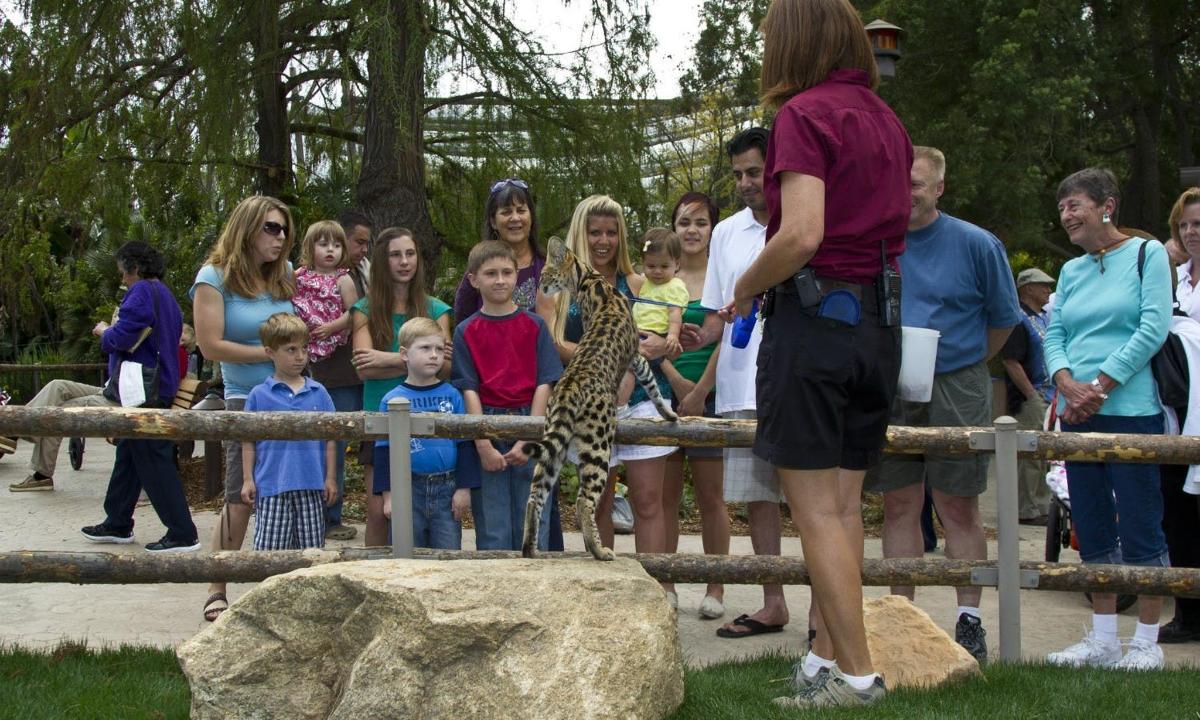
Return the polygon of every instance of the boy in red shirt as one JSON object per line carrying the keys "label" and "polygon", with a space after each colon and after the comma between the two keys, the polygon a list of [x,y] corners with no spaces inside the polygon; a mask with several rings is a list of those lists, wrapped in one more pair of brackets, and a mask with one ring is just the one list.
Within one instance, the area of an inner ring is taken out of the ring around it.
{"label": "boy in red shirt", "polygon": [[[519,309],[512,299],[517,277],[517,261],[510,247],[501,241],[485,241],[475,245],[468,258],[467,279],[480,293],[483,307],[455,328],[452,380],[462,393],[468,414],[544,416],[552,385],[562,375],[562,365],[546,325],[538,315]],[[521,449],[522,442],[498,442],[482,439],[475,441],[482,467],[482,487],[472,490],[472,512],[476,524],[476,549],[521,549],[524,517],[534,470]],[[550,505],[546,505],[539,533],[538,549],[547,549]]]}

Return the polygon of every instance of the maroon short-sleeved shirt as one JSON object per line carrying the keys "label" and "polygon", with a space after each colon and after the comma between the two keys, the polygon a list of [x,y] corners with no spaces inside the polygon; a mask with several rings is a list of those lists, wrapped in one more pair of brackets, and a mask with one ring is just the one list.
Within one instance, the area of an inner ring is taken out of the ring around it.
{"label": "maroon short-sleeved shirt", "polygon": [[870,282],[880,271],[880,243],[885,240],[890,264],[904,251],[904,241],[911,208],[910,177],[912,146],[906,130],[891,109],[870,89],[868,75],[860,70],[833,70],[823,82],[792,97],[779,109],[772,127],[765,164],[764,188],[769,214],[767,241],[780,229],[780,174],[788,171],[820,178],[825,184],[824,239],[808,266],[824,276],[851,282]]}

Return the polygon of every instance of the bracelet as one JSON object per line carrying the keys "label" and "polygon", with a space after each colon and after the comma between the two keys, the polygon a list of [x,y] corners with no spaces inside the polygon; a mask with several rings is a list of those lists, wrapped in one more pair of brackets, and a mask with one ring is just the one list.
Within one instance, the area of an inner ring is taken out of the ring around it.
{"label": "bracelet", "polygon": [[1098,378],[1094,378],[1090,384],[1098,393],[1103,400],[1107,400],[1109,396],[1104,390]]}

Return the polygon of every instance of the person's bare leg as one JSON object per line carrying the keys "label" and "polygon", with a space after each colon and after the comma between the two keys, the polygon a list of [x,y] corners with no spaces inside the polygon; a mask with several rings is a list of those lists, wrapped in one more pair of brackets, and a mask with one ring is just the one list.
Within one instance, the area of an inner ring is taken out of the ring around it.
{"label": "person's bare leg", "polygon": [[[226,503],[222,509],[219,521],[213,528],[211,543],[212,550],[240,550],[244,541],[252,511],[251,507],[244,504],[239,504]],[[209,594],[226,592],[227,584],[223,582],[214,582],[209,585]]]}
{"label": "person's bare leg", "polygon": [[[924,552],[924,543],[920,527],[920,515],[924,502],[924,486],[921,482],[883,493],[884,521],[882,531],[882,545],[884,558],[921,558]],[[904,596],[911,600],[915,598],[915,589],[910,586],[891,586],[891,593]]]}
{"label": "person's bare leg", "polygon": [[[948,495],[933,488],[932,493],[934,504],[945,532],[945,555],[949,559],[987,560],[987,547],[980,516],[978,497],[963,497]],[[977,586],[956,588],[958,606],[979,607],[982,588]]]}
{"label": "person's bare leg", "polygon": [[[756,555],[779,555],[781,544],[781,529],[780,508],[777,502],[756,501],[747,503],[747,507],[752,545]],[[763,584],[764,607],[747,617],[765,625],[786,625],[789,620],[789,614],[782,585],[774,584]],[[723,630],[732,633],[744,633],[748,632],[747,627],[730,622],[723,626]]]}
{"label": "person's bare leg", "polygon": [[[727,508],[723,496],[723,461],[719,456],[709,458],[692,458],[690,462],[693,485],[702,523],[702,541],[705,555],[728,555],[730,543],[730,526]],[[724,586],[719,583],[708,583],[705,594],[723,602]],[[678,536],[678,523],[676,518],[676,541]],[[667,552],[675,552],[675,548],[671,547]]]}
{"label": "person's bare leg", "polygon": [[615,469],[610,469],[606,486],[596,504],[596,513],[595,522],[600,539],[604,546],[615,550],[615,532],[612,517],[613,503],[615,492],[615,487],[618,477]]}
{"label": "person's bare leg", "polygon": [[626,462],[627,482],[630,493],[630,500],[635,519],[634,531],[636,551],[640,553],[661,553],[665,551],[666,540],[662,506],[662,482],[664,466],[664,457]]}
{"label": "person's bare leg", "polygon": [[861,535],[857,537],[845,527],[843,516],[848,512],[843,499],[861,490],[863,471],[841,471],[831,468],[824,470],[777,470],[800,534],[804,555],[812,581],[813,593],[817,598],[839,668],[846,674],[857,676],[869,675],[874,672],[867,643],[862,607],[861,565],[862,559]]}
{"label": "person's bare leg", "polygon": [[[849,537],[858,560],[858,571],[861,578],[862,560],[864,553],[864,536],[861,509],[861,496],[862,474],[857,471],[839,470],[839,495],[838,502],[842,512],[840,517],[844,533]],[[831,635],[822,615],[819,602],[813,592],[809,618],[812,629],[817,631],[811,649],[818,657],[835,661],[835,651]]]}
{"label": "person's bare leg", "polygon": [[[383,513],[383,495],[376,495],[372,492],[367,495],[366,526],[364,533],[364,547],[388,546],[388,531],[390,523]],[[363,465],[364,485],[369,489],[373,487],[373,465]]]}
{"label": "person's bare leg", "polygon": [[[684,476],[684,454],[681,449],[666,457],[662,494],[662,509],[665,538],[665,553],[676,553],[678,549],[679,531],[679,510],[683,494]],[[664,591],[671,592],[675,591],[674,583],[663,583]]]}
{"label": "person's bare leg", "polygon": [[[1138,598],[1138,619],[1142,624],[1151,625],[1157,625],[1160,619],[1163,603],[1163,596],[1140,595]],[[1114,597],[1114,611],[1115,609],[1115,595]]]}

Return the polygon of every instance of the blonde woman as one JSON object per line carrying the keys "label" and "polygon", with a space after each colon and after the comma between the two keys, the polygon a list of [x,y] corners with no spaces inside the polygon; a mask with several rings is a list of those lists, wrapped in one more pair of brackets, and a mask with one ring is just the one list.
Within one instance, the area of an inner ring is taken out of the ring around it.
{"label": "blonde woman", "polygon": [[[644,283],[644,277],[634,272],[629,254],[623,207],[608,196],[593,195],[580,202],[574,211],[567,238],[567,245],[575,255],[627,297],[635,297]],[[628,445],[617,444],[613,448],[613,458],[625,464],[632,508],[635,516],[634,531],[636,552],[660,553],[666,550],[666,532],[662,504],[663,483],[666,457],[675,451],[674,447]],[[555,299],[553,316],[546,318],[564,364],[569,362],[583,333],[582,317],[578,306],[563,293]],[[611,548],[614,535],[611,513],[616,474],[610,474],[609,483],[597,507],[596,523],[603,543]],[[635,389],[628,406],[619,415],[621,419],[632,417],[657,417],[657,412],[640,387]],[[664,338],[649,333],[642,341],[642,354],[651,359],[664,356],[666,352]],[[668,402],[671,397],[670,385],[660,371],[656,375],[660,391]],[[674,604],[675,597],[672,591],[668,596]]]}
{"label": "blonde woman", "polygon": [[[241,201],[230,215],[214,247],[188,293],[192,300],[196,339],[205,357],[220,362],[227,410],[242,410],[250,390],[272,373],[272,366],[261,344],[258,326],[274,313],[293,313],[294,276],[288,258],[296,231],[288,206],[276,198],[254,195]],[[241,501],[242,476],[241,442],[223,442],[225,458],[225,504],[212,538],[213,550],[240,550],[252,509]],[[225,582],[211,583],[203,611],[205,619],[213,622],[228,606]]]}

